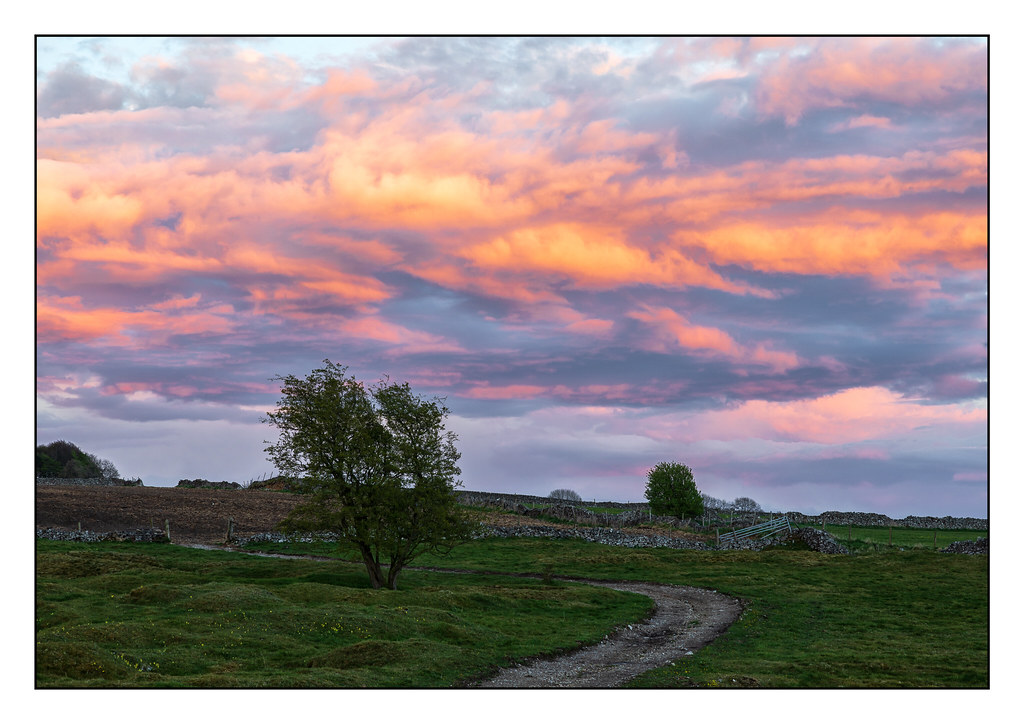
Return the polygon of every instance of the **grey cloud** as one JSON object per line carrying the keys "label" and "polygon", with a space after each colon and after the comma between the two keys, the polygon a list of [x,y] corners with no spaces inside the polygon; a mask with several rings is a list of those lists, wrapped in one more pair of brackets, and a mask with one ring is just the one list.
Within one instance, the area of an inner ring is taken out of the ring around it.
{"label": "grey cloud", "polygon": [[45,78],[37,95],[37,113],[42,117],[51,117],[96,111],[121,109],[132,96],[129,90],[114,82],[94,77],[84,72],[79,64],[70,60],[58,67]]}

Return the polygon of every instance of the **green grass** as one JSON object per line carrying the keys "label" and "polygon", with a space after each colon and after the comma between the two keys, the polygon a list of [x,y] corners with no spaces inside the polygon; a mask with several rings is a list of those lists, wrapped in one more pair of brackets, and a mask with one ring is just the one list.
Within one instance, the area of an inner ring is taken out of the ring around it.
{"label": "green grass", "polygon": [[[956,541],[974,540],[980,537],[988,538],[988,530],[949,530],[897,527],[892,527],[891,532],[892,546],[896,548],[941,549]],[[890,545],[890,528],[886,526],[851,526],[825,524],[825,530],[835,536],[837,541],[852,551],[880,550]],[[820,530],[820,525],[802,525],[798,527],[810,527]]]}
{"label": "green grass", "polygon": [[194,550],[154,544],[82,544],[42,541],[37,543],[36,626],[36,683],[40,687],[445,687],[488,674],[514,660],[570,649],[600,640],[611,628],[646,617],[652,603],[645,597],[582,585],[495,576],[404,571],[398,591],[370,589],[364,567],[346,563],[258,558],[236,553]]}
{"label": "green grass", "polygon": [[[598,639],[614,625],[642,617],[649,602],[602,589],[484,575],[459,575],[406,570],[396,591],[371,591],[361,565],[248,557],[143,544],[72,544],[43,542],[37,550],[37,679],[40,686],[449,686],[511,660]],[[830,556],[807,551],[693,551],[619,548],[583,542],[536,539],[488,539],[460,545],[448,558],[418,558],[414,564],[507,573],[530,572],[603,579],[653,581],[711,588],[745,600],[745,615],[710,646],[632,681],[640,687],[795,687],[854,688],[987,687],[989,683],[988,557],[943,554],[922,548]],[[329,545],[266,546],[293,552],[330,554]]]}
{"label": "green grass", "polygon": [[489,571],[526,572],[550,569],[554,574],[609,579],[644,580],[711,588],[745,600],[745,616],[709,647],[638,678],[632,685],[647,687],[824,687],[829,688],[988,687],[988,557],[944,554],[922,549],[866,551],[854,556],[833,556],[800,550],[732,551],[680,551],[668,549],[628,549],[575,541],[548,541],[540,539],[490,539],[461,546],[445,559],[419,559],[420,563]]}
{"label": "green grass", "polygon": [[925,550],[840,556],[788,550],[714,552],[616,548],[575,541],[507,540],[492,539],[460,547],[438,564],[499,571],[527,571],[550,565],[555,573],[607,579],[645,580],[712,588],[747,601],[744,617],[714,643],[693,655],[639,677],[632,685],[648,687],[723,686],[802,687],[988,687],[988,557],[943,554]]}

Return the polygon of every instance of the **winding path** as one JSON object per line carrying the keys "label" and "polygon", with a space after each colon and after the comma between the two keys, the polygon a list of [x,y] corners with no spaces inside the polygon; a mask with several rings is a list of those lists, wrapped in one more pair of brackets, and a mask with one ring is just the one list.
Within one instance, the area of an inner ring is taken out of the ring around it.
{"label": "winding path", "polygon": [[739,600],[711,590],[664,584],[632,582],[612,582],[583,579],[562,579],[642,594],[654,600],[656,607],[653,615],[646,621],[626,627],[610,635],[600,643],[560,656],[502,670],[497,676],[473,685],[486,688],[608,688],[617,687],[648,670],[669,664],[708,644],[737,620],[743,611]]}
{"label": "winding path", "polygon": [[[618,687],[647,670],[666,665],[707,645],[738,619],[743,609],[739,600],[711,590],[684,586],[638,582],[615,582],[554,576],[559,580],[599,586],[649,596],[655,603],[654,613],[647,620],[617,630],[597,644],[548,659],[542,659],[504,669],[495,676],[472,684],[472,688],[609,688]],[[486,574],[538,578],[540,574],[517,574],[437,568],[422,568],[438,572]],[[298,558],[333,561],[329,558],[263,553],[230,549],[239,552],[263,557]],[[186,544],[190,547],[224,551],[222,546]]]}

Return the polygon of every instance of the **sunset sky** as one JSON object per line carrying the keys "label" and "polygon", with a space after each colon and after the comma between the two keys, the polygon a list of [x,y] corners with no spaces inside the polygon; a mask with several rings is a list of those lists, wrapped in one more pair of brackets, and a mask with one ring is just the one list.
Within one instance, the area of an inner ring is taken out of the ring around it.
{"label": "sunset sky", "polygon": [[39,37],[36,44],[36,442],[68,439],[149,485],[172,485],[184,477],[239,481],[275,473],[262,448],[277,433],[258,419],[280,398],[274,375],[305,375],[329,357],[369,383],[385,375],[448,401],[466,489],[533,494],[569,487],[588,500],[642,501],[646,470],[664,459],[689,464],[702,491],[720,498],[752,497],[767,509],[988,516],[988,46],[986,38],[551,38],[109,38]]}

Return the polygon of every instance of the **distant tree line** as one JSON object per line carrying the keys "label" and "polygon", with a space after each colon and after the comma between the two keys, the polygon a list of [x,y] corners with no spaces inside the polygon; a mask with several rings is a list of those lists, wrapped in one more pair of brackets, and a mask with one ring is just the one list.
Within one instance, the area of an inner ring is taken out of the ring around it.
{"label": "distant tree line", "polygon": [[552,499],[573,502],[581,502],[582,500],[581,496],[573,490],[569,489],[556,489],[551,492],[548,497]]}
{"label": "distant tree line", "polygon": [[749,512],[763,512],[762,507],[750,497],[739,497],[732,501],[721,499],[702,493],[701,496],[704,502],[705,508],[726,511],[738,512],[742,513]]}
{"label": "distant tree line", "polygon": [[48,444],[36,446],[36,476],[47,478],[119,478],[119,472],[112,462],[83,451],[76,445],[67,441],[59,440]]}

